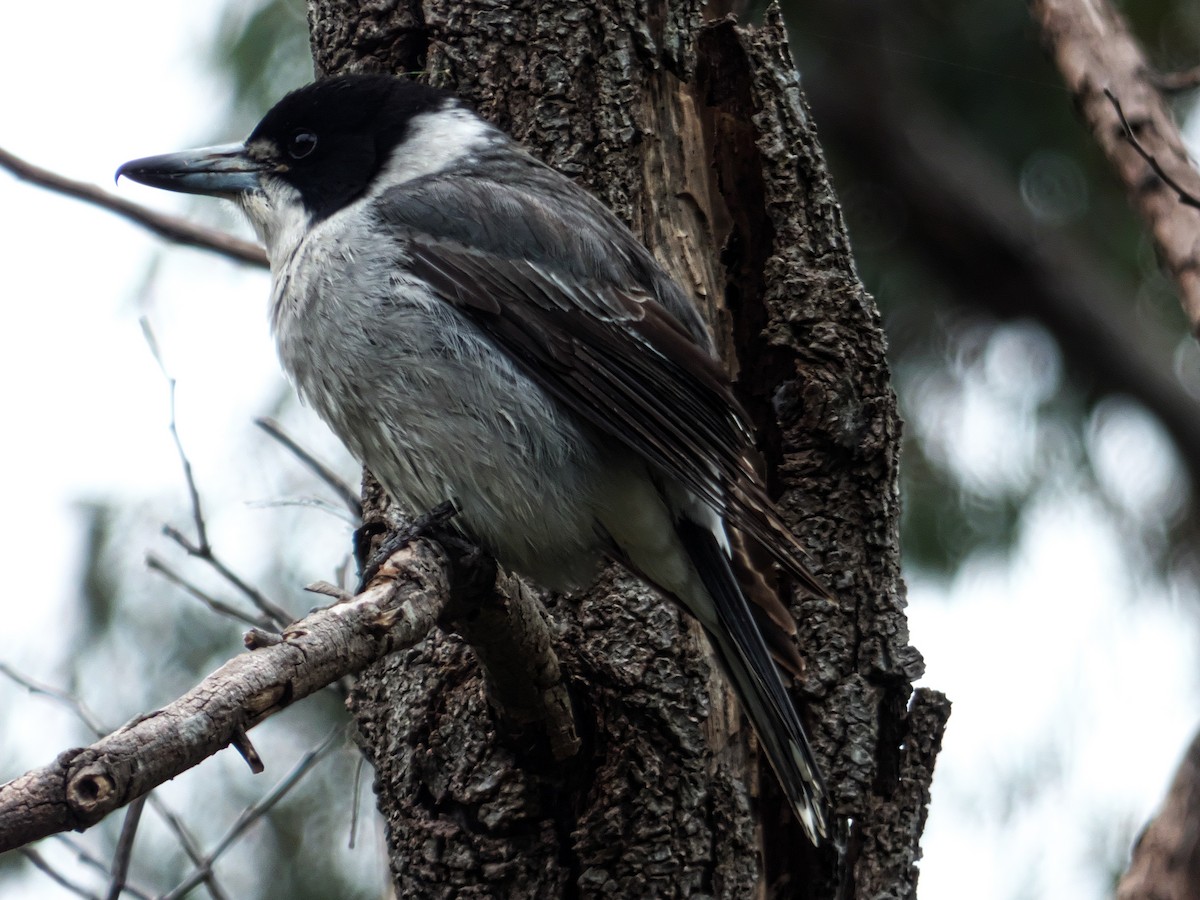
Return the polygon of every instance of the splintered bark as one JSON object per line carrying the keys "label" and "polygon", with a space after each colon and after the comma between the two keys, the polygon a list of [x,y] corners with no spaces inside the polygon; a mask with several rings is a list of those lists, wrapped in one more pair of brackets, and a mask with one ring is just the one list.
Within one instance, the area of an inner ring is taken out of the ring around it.
{"label": "splintered bark", "polygon": [[772,491],[840,604],[792,596],[807,673],[795,687],[845,831],[846,856],[809,847],[773,781],[697,627],[634,578],[611,567],[577,595],[544,597],[562,671],[566,674],[583,749],[566,761],[556,761],[539,735],[508,729],[495,711],[471,646],[453,627],[363,673],[352,700],[362,746],[376,767],[378,804],[388,823],[392,872],[400,897],[831,897],[849,897],[913,897],[930,780],[950,704],[938,692],[911,690],[924,664],[908,640],[898,559],[897,459],[900,428],[877,310],[855,274],[840,212],[775,11],[759,29],[705,19],[699,2],[560,0],[553,3],[434,0],[380,4],[309,0],[314,54],[319,74],[353,71],[421,72],[433,83],[452,88],[550,163],[592,189],[634,228],[669,271],[694,293],[711,322],[742,399],[755,418]]}

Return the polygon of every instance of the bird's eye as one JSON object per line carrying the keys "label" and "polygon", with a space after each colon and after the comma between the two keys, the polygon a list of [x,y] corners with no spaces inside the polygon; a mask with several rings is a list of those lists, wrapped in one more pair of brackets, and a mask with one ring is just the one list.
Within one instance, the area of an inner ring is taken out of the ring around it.
{"label": "bird's eye", "polygon": [[310,155],[315,149],[317,145],[317,136],[310,131],[302,129],[296,131],[290,138],[286,149],[289,156],[295,160],[300,160]]}

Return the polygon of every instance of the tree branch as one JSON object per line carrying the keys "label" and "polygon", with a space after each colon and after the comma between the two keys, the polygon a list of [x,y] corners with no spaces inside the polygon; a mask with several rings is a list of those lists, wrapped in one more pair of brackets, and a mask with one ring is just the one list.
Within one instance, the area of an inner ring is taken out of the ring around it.
{"label": "tree branch", "polygon": [[255,418],[255,424],[286,448],[335,493],[356,520],[361,521],[363,514],[362,504],[357,493],[328,466],[313,456],[284,431],[280,424],[267,417]]}
{"label": "tree branch", "polygon": [[470,599],[451,603],[447,610],[448,627],[462,635],[471,646],[483,669],[491,705],[502,725],[513,734],[530,733],[545,741],[553,761],[561,762],[574,756],[581,746],[571,701],[553,644],[554,637],[542,605],[519,578],[505,574],[497,582],[494,590],[474,594]]}
{"label": "tree branch", "polygon": [[1194,739],[1178,769],[1161,810],[1139,837],[1134,848],[1129,868],[1117,885],[1116,900],[1174,900],[1197,896],[1200,891],[1200,830],[1195,826],[1200,819],[1200,733]]}
{"label": "tree branch", "polygon": [[1099,391],[1128,392],[1159,418],[1175,440],[1194,478],[1200,483],[1200,406],[1174,375],[1169,361],[1175,336],[1132,310],[1126,295],[1105,273],[1106,264],[1067,236],[1039,226],[1021,200],[1012,180],[971,136],[905,89],[903,79],[892,75],[866,83],[845,78],[818,80],[812,97],[826,134],[833,134],[857,167],[888,188],[889,195],[901,198],[911,247],[958,296],[1003,318],[1026,316],[1040,320],[1054,335],[1069,360],[1087,375],[1087,383]]}
{"label": "tree branch", "polygon": [[[1152,69],[1123,19],[1106,0],[1032,0],[1031,11],[1078,107],[1103,152],[1125,185],[1138,212],[1150,227],[1158,255],[1176,282],[1183,308],[1194,335],[1200,336],[1200,210],[1182,203],[1146,160],[1153,158],[1181,195],[1200,196],[1200,174],[1189,160],[1178,128],[1154,81]],[[1106,92],[1119,99],[1137,146],[1128,138],[1119,110],[1109,101]]]}
{"label": "tree branch", "polygon": [[118,197],[91,184],[70,179],[32,164],[0,148],[0,166],[18,178],[43,188],[78,199],[114,213],[146,228],[166,240],[212,251],[233,260],[263,268],[267,266],[266,254],[260,246],[217,230],[203,227],[179,218],[158,212]]}
{"label": "tree branch", "polygon": [[433,626],[449,593],[445,557],[431,542],[417,541],[394,554],[372,585],[352,600],[317,611],[288,627],[280,642],[234,658],[170,705],[139,718],[86,748],[65,751],[54,762],[0,786],[0,853],[57,832],[89,827],[114,810],[138,798],[232,743],[237,734],[345,675],[356,673],[382,656],[419,642]]}

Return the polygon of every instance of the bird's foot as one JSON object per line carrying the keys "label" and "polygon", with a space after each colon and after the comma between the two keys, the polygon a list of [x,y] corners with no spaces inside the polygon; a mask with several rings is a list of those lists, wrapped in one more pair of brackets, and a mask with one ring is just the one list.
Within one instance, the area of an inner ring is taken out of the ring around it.
{"label": "bird's foot", "polygon": [[383,564],[394,553],[418,537],[445,532],[444,527],[457,512],[456,504],[448,500],[426,513],[388,533],[372,551],[371,542],[387,529],[380,523],[372,523],[361,527],[354,532],[355,558],[359,562],[360,578],[355,593],[361,593],[378,573]]}

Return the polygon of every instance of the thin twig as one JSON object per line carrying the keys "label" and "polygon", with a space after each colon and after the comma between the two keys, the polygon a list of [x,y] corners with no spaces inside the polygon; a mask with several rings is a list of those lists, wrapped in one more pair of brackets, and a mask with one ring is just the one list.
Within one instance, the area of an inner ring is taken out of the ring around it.
{"label": "thin twig", "polygon": [[281,628],[293,619],[289,613],[269,600],[259,591],[251,586],[232,571],[216,556],[211,547],[203,548],[194,544],[177,529],[166,524],[163,528],[163,534],[175,542],[191,556],[203,560],[231,584],[247,596],[251,603],[265,615],[273,625]]}
{"label": "thin twig", "polygon": [[55,700],[72,711],[79,720],[97,736],[104,736],[109,730],[81,699],[66,691],[37,681],[15,670],[8,663],[0,662],[0,673],[32,693],[43,695]]}
{"label": "thin twig", "polygon": [[265,252],[256,244],[216,230],[197,225],[186,220],[158,212],[118,197],[91,184],[70,179],[34,165],[0,148],[0,166],[19,178],[37,186],[84,201],[119,215],[144,227],[167,240],[212,251],[233,260],[263,268],[267,266]]}
{"label": "thin twig", "polygon": [[148,554],[146,558],[147,568],[158,573],[215,612],[252,627],[269,627],[274,623],[265,616],[255,617],[209,595],[183,577],[155,554]]}
{"label": "thin twig", "polygon": [[255,424],[269,434],[290,451],[306,466],[332,489],[357,519],[361,522],[362,514],[362,507],[357,490],[352,488],[329,467],[314,457],[285,432],[279,424],[271,419],[264,417],[255,419]]}
{"label": "thin twig", "polygon": [[313,767],[333,749],[340,738],[344,738],[345,726],[338,725],[321,744],[306,753],[291,771],[265,796],[242,812],[228,831],[192,874],[173,889],[162,896],[161,900],[178,900],[199,884],[221,855],[253,825],[269,812]]}
{"label": "thin twig", "polygon": [[27,847],[21,847],[20,853],[37,868],[63,888],[87,900],[101,900],[97,895],[68,879],[55,870],[37,851]]}
{"label": "thin twig", "polygon": [[245,504],[252,509],[284,509],[291,508],[314,509],[332,516],[353,526],[357,526],[358,522],[354,519],[352,514],[341,505],[322,498],[314,497],[291,497],[282,499],[269,499],[249,501]]}
{"label": "thin twig", "polygon": [[[98,737],[103,737],[109,730],[80,698],[73,694],[39,682],[20,673],[7,664],[0,662],[0,672],[32,693],[46,696],[71,710],[81,722]],[[194,865],[201,859],[197,843],[178,816],[155,794],[147,794],[150,804],[170,828]],[[63,836],[59,835],[86,862],[108,873],[108,867],[101,861],[86,854],[84,850]],[[213,876],[204,881],[212,900],[229,900]],[[149,897],[145,892],[137,892],[134,896]],[[127,893],[134,890],[126,886]]]}
{"label": "thin twig", "polygon": [[[52,836],[73,853],[80,864],[93,869],[109,878],[111,873],[109,865],[94,854],[80,843],[64,833]],[[153,895],[148,891],[134,885],[126,884],[125,893],[136,900],[153,900]]]}
{"label": "thin twig", "polygon": [[129,865],[132,857],[132,848],[146,800],[144,796],[136,799],[128,807],[113,859],[109,889],[105,900],[118,900],[125,888]]}
{"label": "thin twig", "polygon": [[353,780],[350,831],[348,845],[348,849],[355,849],[361,799],[361,782],[366,763],[365,755],[360,752],[357,756],[357,763]]}
{"label": "thin twig", "polygon": [[1132,147],[1147,163],[1158,177],[1166,184],[1175,191],[1181,203],[1196,208],[1200,208],[1200,201],[1184,188],[1164,170],[1154,155],[1148,152],[1137,139],[1117,97],[1110,89],[1105,88],[1103,92],[1113,106],[1124,132],[1125,139]]}
{"label": "thin twig", "polygon": [[211,553],[198,489],[196,485],[190,460],[183,446],[178,432],[176,410],[176,380],[167,370],[152,329],[147,318],[142,316],[140,323],[145,340],[168,385],[169,397],[169,429],[182,465],[198,537],[198,545],[203,553]]}
{"label": "thin twig", "polygon": [[217,558],[208,539],[206,521],[203,513],[199,491],[195,481],[191,464],[178,432],[175,405],[176,380],[169,374],[148,321],[144,317],[141,321],[143,333],[151,352],[168,384],[170,415],[169,428],[181,462],[191,505],[193,520],[198,534],[195,544],[172,526],[164,526],[163,533],[183,548],[189,555],[204,560],[230,583],[243,593],[273,624],[281,627],[292,619],[291,615],[276,605],[234,573]]}
{"label": "thin twig", "polygon": [[[148,795],[151,806],[175,834],[189,859],[196,866],[203,866],[203,854],[197,841],[182,820],[159,799],[157,793],[152,793]],[[212,900],[229,900],[228,896],[216,880],[216,874],[210,869],[206,872],[203,882]]]}

